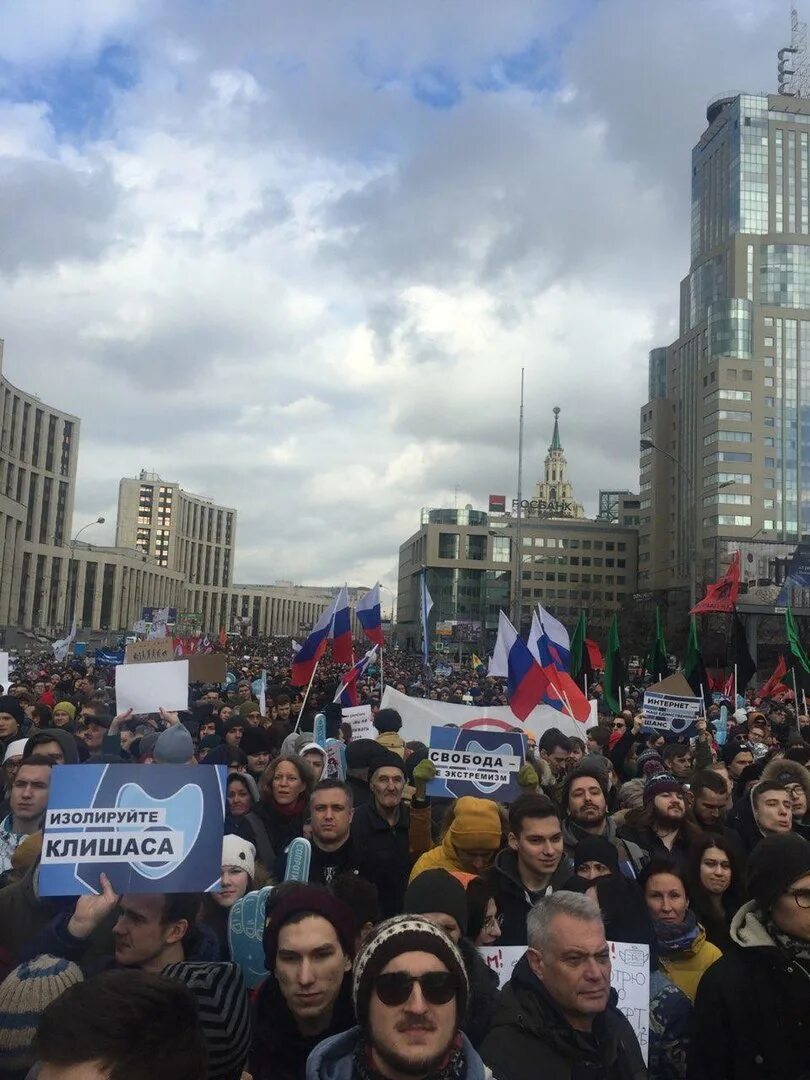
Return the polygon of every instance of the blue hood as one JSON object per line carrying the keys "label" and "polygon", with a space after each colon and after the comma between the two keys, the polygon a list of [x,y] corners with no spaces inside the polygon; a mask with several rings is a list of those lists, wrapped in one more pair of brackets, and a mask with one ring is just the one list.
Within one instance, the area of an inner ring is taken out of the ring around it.
{"label": "blue hood", "polygon": [[[353,1072],[353,1056],[360,1034],[361,1027],[357,1026],[349,1030],[324,1040],[311,1052],[306,1065],[306,1080],[352,1080]],[[466,1063],[465,1080],[488,1080],[492,1075],[470,1043],[466,1036],[462,1034],[462,1042]]]}

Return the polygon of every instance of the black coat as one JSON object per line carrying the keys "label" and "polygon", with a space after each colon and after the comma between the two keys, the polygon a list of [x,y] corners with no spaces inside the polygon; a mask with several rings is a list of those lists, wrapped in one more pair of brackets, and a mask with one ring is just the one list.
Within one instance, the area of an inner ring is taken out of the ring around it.
{"label": "black coat", "polygon": [[542,896],[565,887],[573,872],[573,862],[567,855],[563,857],[548,886],[536,892],[529,891],[519,877],[517,854],[508,847],[499,852],[488,876],[498,910],[502,917],[500,945],[527,945],[526,917],[532,905]]}
{"label": "black coat", "polygon": [[689,1056],[689,1080],[807,1080],[810,1076],[810,962],[793,961],[772,942],[755,910],[755,904],[749,903],[735,917],[732,927],[733,947],[705,972],[698,987],[694,1010],[695,1028]]}
{"label": "black coat", "polygon": [[616,1009],[614,992],[606,1010],[595,1018],[590,1035],[578,1032],[563,1017],[524,957],[516,967],[511,980],[503,989],[491,1031],[479,1049],[481,1057],[499,1080],[646,1080],[647,1073],[635,1034],[627,1019]]}
{"label": "black coat", "polygon": [[410,855],[409,840],[409,812],[407,807],[401,805],[398,823],[392,827],[379,813],[373,802],[360,806],[355,811],[351,829],[352,842],[358,862],[358,873],[377,886],[382,917],[387,918],[402,912],[403,900],[413,862]]}
{"label": "black coat", "polygon": [[263,801],[256,806],[255,813],[264,825],[273,851],[277,857],[286,850],[292,840],[303,835],[306,808],[304,804],[299,812],[291,816],[283,815],[272,802]]}
{"label": "black coat", "polygon": [[476,1049],[480,1048],[481,1043],[491,1028],[500,996],[498,974],[488,966],[473,942],[466,938],[462,938],[458,946],[464,962],[469,982],[469,995],[467,1011],[461,1029]]}
{"label": "black coat", "polygon": [[274,976],[269,976],[259,989],[253,1014],[253,1037],[248,1070],[254,1080],[304,1080],[307,1058],[316,1045],[331,1036],[352,1028],[356,1024],[351,999],[351,972],[345,976],[338,998],[335,1002],[329,1028],[316,1036],[301,1035]]}

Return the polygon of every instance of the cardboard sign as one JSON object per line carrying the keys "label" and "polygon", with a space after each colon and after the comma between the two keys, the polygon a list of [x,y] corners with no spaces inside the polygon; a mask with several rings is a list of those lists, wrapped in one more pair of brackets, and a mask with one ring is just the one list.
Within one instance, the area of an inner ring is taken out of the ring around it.
{"label": "cardboard sign", "polygon": [[[617,992],[618,997],[617,1006],[630,1023],[636,1034],[645,1064],[648,1060],[649,1038],[649,1001],[650,993],[649,978],[649,946],[631,943],[608,942],[611,962],[611,985]],[[511,978],[515,967],[526,951],[526,946],[501,946],[494,944],[490,946],[479,946],[477,950],[489,968],[497,973],[501,989]]]}
{"label": "cardboard sign", "polygon": [[429,757],[439,771],[436,778],[428,782],[425,792],[432,797],[457,798],[468,795],[495,799],[509,803],[520,794],[517,775],[525,760],[524,737],[518,733],[496,732],[473,729],[461,729],[432,727],[430,737]]}
{"label": "cardboard sign", "polygon": [[187,661],[189,669],[189,682],[195,682],[221,684],[226,678],[226,658],[224,653],[196,653],[188,656]]}
{"label": "cardboard sign", "polygon": [[609,942],[611,962],[611,984],[618,994],[617,1006],[625,1016],[635,1031],[645,1064],[648,1060],[649,1038],[650,982],[649,946],[633,943]]}
{"label": "cardboard sign", "polygon": [[703,708],[703,699],[698,697],[688,697],[648,691],[644,692],[643,707],[644,726],[655,730],[671,732],[678,735],[686,735],[693,727],[701,715]]}
{"label": "cardboard sign", "polygon": [[167,638],[156,638],[136,642],[126,645],[124,664],[149,663],[154,663],[174,660],[174,651],[171,639]]}
{"label": "cardboard sign", "polygon": [[100,874],[105,872],[116,892],[154,893],[201,892],[217,889],[220,877],[227,777],[225,766],[84,765],[54,768],[45,822],[39,884],[41,896],[69,896],[101,893]]}
{"label": "cardboard sign", "polygon": [[353,739],[375,739],[379,736],[373,723],[371,706],[367,704],[342,709],[342,720],[350,725]]}
{"label": "cardboard sign", "polygon": [[189,660],[179,660],[174,662],[127,664],[116,666],[115,673],[116,708],[119,715],[131,708],[135,714],[159,712],[160,708],[172,711],[188,709]]}

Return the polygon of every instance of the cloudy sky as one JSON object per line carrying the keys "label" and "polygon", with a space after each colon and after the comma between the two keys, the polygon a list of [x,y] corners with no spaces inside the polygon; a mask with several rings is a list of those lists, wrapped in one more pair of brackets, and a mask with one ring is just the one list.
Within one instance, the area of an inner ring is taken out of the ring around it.
{"label": "cloudy sky", "polygon": [[[599,488],[636,486],[638,410],[646,398],[648,349],[675,338],[678,282],[688,269],[689,151],[704,127],[706,101],[721,91],[775,89],[775,52],[788,36],[787,3],[777,0],[463,0],[5,0],[0,41],[0,337],[5,338],[5,373],[13,383],[82,418],[76,526],[101,513],[114,522],[118,479],[145,468],[239,510],[238,582],[395,583],[398,545],[418,527],[420,506],[485,504],[489,492],[515,494],[519,368],[526,366],[527,476],[536,480],[550,437],[552,405],[560,404],[563,441],[577,495],[593,513]],[[114,538],[111,523],[93,534],[97,542]]]}

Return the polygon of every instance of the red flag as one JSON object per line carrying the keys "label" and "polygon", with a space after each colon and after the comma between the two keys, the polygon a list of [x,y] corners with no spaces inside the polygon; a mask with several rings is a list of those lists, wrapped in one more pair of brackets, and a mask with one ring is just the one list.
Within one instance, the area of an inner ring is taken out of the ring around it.
{"label": "red flag", "polygon": [[769,697],[777,697],[788,693],[788,688],[781,681],[787,673],[787,666],[784,656],[780,655],[779,659],[771,676],[758,692],[757,697],[758,702]]}
{"label": "red flag", "polygon": [[735,606],[740,586],[740,552],[736,551],[733,556],[726,574],[717,582],[708,586],[706,596],[690,610],[690,614],[702,614],[712,612],[731,612]]}
{"label": "red flag", "polygon": [[586,638],[584,643],[589,657],[591,669],[595,671],[604,669],[604,659],[601,651],[598,645],[595,641]]}
{"label": "red flag", "polygon": [[222,648],[225,648],[227,644],[227,637],[226,632],[224,626],[221,626],[219,633],[219,643]]}

